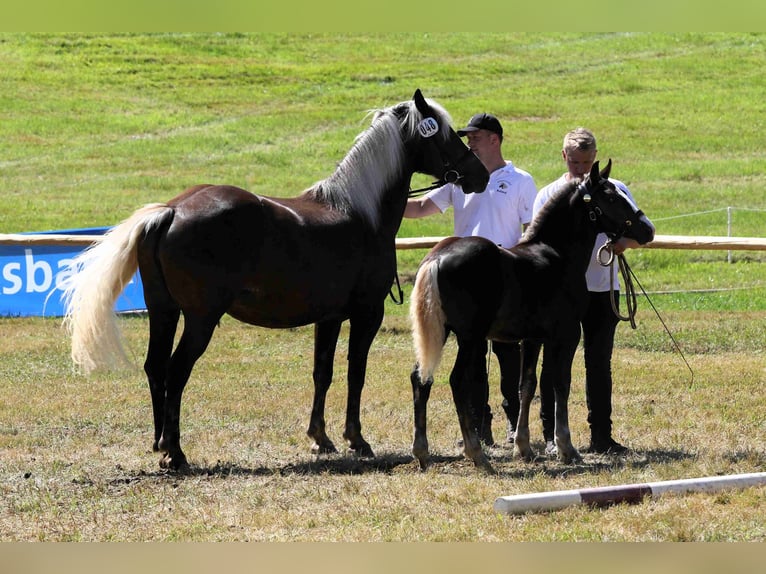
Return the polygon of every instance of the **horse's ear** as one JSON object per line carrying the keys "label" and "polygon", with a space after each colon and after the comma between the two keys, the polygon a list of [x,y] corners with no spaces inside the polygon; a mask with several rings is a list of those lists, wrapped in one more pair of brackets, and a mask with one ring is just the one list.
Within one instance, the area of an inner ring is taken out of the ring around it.
{"label": "horse's ear", "polygon": [[608,179],[611,170],[612,162],[611,157],[608,161],[607,166],[600,173],[602,179]]}
{"label": "horse's ear", "polygon": [[595,161],[593,165],[592,166],[591,171],[589,177],[590,181],[594,182],[598,181],[599,173],[599,161]]}
{"label": "horse's ear", "polygon": [[417,89],[414,94],[413,99],[415,103],[417,109],[425,116],[430,115],[430,107],[427,103],[420,90],[421,89]]}

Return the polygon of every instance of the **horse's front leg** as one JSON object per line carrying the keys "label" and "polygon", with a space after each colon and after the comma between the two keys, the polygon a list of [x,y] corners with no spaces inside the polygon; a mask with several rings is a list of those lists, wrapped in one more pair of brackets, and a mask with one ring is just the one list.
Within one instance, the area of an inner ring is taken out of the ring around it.
{"label": "horse's front leg", "polygon": [[582,457],[572,443],[570,429],[568,423],[568,402],[571,384],[571,371],[574,356],[579,339],[579,333],[569,341],[546,342],[543,361],[543,370],[546,370],[546,363],[556,370],[553,382],[555,401],[555,439],[559,460],[568,464],[581,461]]}
{"label": "horse's front leg", "polygon": [[430,396],[433,380],[422,381],[419,372],[419,368],[416,364],[410,376],[413,394],[414,418],[414,438],[412,448],[412,452],[418,461],[421,470],[425,470],[428,466],[430,461],[429,448],[427,436],[427,404]]}
{"label": "horse's front leg", "polygon": [[472,412],[472,407],[470,397],[470,386],[479,384],[487,385],[487,374],[485,364],[484,345],[470,341],[462,341],[458,337],[458,351],[454,367],[450,376],[450,385],[463,438],[464,454],[479,468],[494,475],[494,470],[482,449],[479,437],[474,422],[476,418]]}
{"label": "horse's front leg", "polygon": [[514,455],[528,461],[534,460],[534,453],[530,445],[529,417],[531,405],[537,386],[536,368],[542,343],[524,340],[521,344],[522,377],[519,390],[520,398],[520,407],[514,444]]}
{"label": "horse's front leg", "polygon": [[315,324],[314,341],[314,362],[313,371],[314,393],[309,426],[306,433],[314,442],[311,447],[313,452],[320,454],[337,452],[336,447],[326,434],[325,411],[326,395],[331,384],[332,380],[335,353],[342,322],[338,321],[327,321]]}
{"label": "horse's front leg", "polygon": [[384,311],[384,306],[382,301],[379,305],[365,308],[362,313],[352,315],[350,322],[348,366],[348,392],[345,430],[343,436],[348,443],[350,449],[363,457],[373,457],[374,453],[369,445],[362,435],[360,418],[361,396],[365,381],[368,356],[371,345],[382,323]]}

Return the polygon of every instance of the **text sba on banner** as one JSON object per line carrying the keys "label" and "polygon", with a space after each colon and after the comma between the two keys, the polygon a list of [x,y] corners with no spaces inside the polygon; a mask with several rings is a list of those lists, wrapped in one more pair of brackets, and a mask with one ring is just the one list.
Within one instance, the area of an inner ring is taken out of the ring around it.
{"label": "text sba on banner", "polygon": [[[61,286],[67,275],[67,265],[88,246],[86,245],[70,244],[66,245],[41,243],[37,241],[25,244],[22,233],[18,243],[0,245],[0,316],[42,316],[55,317],[64,315]],[[145,311],[145,305],[140,275],[136,273],[115,304],[115,312]],[[44,235],[101,235],[110,228],[90,228],[86,229],[51,231],[43,232]]]}

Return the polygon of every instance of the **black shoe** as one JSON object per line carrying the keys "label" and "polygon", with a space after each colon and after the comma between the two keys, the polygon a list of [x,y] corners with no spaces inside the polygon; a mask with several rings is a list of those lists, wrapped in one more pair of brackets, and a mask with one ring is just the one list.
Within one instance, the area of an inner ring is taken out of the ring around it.
{"label": "black shoe", "polygon": [[586,451],[587,453],[604,454],[624,454],[628,452],[629,448],[622,445],[610,437],[606,438],[592,438],[589,446]]}

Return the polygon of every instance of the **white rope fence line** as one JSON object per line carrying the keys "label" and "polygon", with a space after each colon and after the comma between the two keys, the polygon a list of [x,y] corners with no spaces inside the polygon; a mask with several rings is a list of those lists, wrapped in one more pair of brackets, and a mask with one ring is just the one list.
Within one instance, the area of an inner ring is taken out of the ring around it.
{"label": "white rope fence line", "polygon": [[766,212],[766,209],[734,207],[725,207],[711,210],[696,212],[660,218],[652,218],[652,222],[665,221],[696,216],[722,212],[726,212],[730,214],[734,211],[762,212]]}

